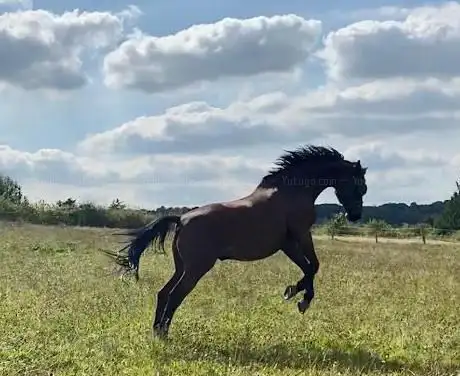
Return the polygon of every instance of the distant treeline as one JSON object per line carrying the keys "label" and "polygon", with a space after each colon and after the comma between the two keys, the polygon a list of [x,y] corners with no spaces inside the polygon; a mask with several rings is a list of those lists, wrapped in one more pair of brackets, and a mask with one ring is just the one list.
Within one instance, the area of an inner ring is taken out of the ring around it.
{"label": "distant treeline", "polygon": [[[0,175],[0,220],[23,221],[38,224],[60,224],[78,226],[107,227],[118,228],[137,228],[158,217],[167,214],[182,214],[192,209],[187,207],[161,207],[151,210],[129,208],[117,198],[110,205],[106,206],[97,205],[90,202],[78,202],[72,198],[54,203],[30,203],[23,193],[20,185],[10,177]],[[389,203],[377,206],[365,206],[363,210],[363,224],[373,219],[382,221],[392,226],[415,225],[423,223],[441,228],[460,229],[460,216],[459,193],[455,192],[451,199],[443,202],[439,201],[427,205],[395,203]],[[330,220],[335,214],[343,212],[343,208],[336,204],[316,204],[317,214],[317,223],[321,224]]]}
{"label": "distant treeline", "polygon": [[[377,206],[364,206],[363,211],[363,223],[371,219],[377,219],[382,220],[389,224],[394,225],[427,223],[433,225],[437,218],[441,216],[444,210],[445,205],[447,201],[439,201],[432,203],[419,205],[414,202],[409,205],[402,203],[388,203]],[[336,204],[320,204],[316,206],[317,214],[317,222],[320,223],[324,222],[331,218],[336,213],[343,211],[342,207]]]}
{"label": "distant treeline", "polygon": [[[74,200],[70,199],[53,204],[41,202],[32,204],[27,201],[19,204],[3,199],[0,203],[0,220],[23,221],[39,224],[62,224],[78,226],[112,227],[123,228],[136,228],[141,226],[157,217],[169,214],[182,214],[192,209],[187,207],[162,207],[152,210],[127,208],[116,199],[110,206],[103,206],[88,202],[78,203]],[[444,203],[438,202],[428,205],[385,204],[380,206],[368,206],[363,209],[363,223],[371,219],[380,219],[391,225],[396,226],[406,224],[413,225],[421,223],[427,223],[433,225],[435,221],[443,212]],[[316,206],[317,212],[317,223],[321,224],[329,220],[333,215],[343,211],[341,206],[334,204],[320,204]]]}

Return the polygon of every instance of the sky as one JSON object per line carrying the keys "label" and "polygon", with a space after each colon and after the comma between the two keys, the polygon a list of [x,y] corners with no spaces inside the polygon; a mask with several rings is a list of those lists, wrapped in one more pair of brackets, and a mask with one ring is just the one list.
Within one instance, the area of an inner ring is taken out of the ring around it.
{"label": "sky", "polygon": [[[0,172],[17,180],[30,200],[52,202],[69,197],[108,205],[116,197],[133,207],[192,206],[235,199],[250,193],[283,152],[307,144],[335,147],[349,160],[359,160],[368,169],[365,205],[378,205],[388,202],[429,203],[450,198],[460,171],[460,2],[376,1],[351,0],[347,2],[292,0],[236,1],[211,0],[182,1],[68,0],[0,0]],[[338,202],[331,188],[319,197],[317,203]]]}

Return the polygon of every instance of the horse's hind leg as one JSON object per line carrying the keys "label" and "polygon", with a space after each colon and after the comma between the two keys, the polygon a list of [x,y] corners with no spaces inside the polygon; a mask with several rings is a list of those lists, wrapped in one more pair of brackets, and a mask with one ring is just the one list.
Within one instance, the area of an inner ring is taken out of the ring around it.
{"label": "horse's hind leg", "polygon": [[[189,293],[192,291],[199,281],[214,265],[215,261],[205,260],[196,258],[192,265],[184,265],[184,272],[177,284],[171,289],[169,296],[160,324],[154,327],[154,333],[160,336],[167,336],[169,328],[175,312]],[[199,260],[199,263],[195,262]]]}
{"label": "horse's hind leg", "polygon": [[174,242],[172,247],[173,257],[175,268],[174,274],[170,279],[157,294],[157,303],[154,321],[153,324],[153,328],[159,327],[169,296],[172,289],[178,282],[182,276],[184,271],[183,262],[177,250],[176,244]]}

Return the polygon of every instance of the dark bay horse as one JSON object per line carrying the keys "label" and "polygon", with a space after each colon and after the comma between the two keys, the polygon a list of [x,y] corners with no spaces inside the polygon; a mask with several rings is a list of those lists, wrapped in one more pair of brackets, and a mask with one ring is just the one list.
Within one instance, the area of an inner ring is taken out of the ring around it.
{"label": "dark bay horse", "polygon": [[256,261],[271,256],[280,250],[303,271],[303,276],[297,283],[286,288],[284,298],[289,300],[300,292],[304,292],[303,298],[298,304],[299,312],[304,313],[314,297],[314,278],[320,265],[314,249],[310,229],[315,221],[315,200],[327,186],[335,188],[336,196],[345,209],[348,220],[355,222],[361,218],[363,198],[367,190],[365,179],[366,168],[362,167],[360,161],[353,162],[345,160],[343,155],[333,148],[308,145],[292,151],[288,151],[275,162],[276,166],[264,177],[254,191],[247,196],[230,202],[214,203],[196,208],[180,216],[172,215],[162,217],[137,230],[127,233],[134,238],[118,253],[106,252],[128,271],[134,271],[137,280],[140,256],[151,242],[164,249],[164,242],[169,233],[173,238],[172,247],[175,271],[171,278],[158,293],[156,311],[153,323],[153,334],[162,337],[167,336],[174,313],[203,276],[220,260]]}

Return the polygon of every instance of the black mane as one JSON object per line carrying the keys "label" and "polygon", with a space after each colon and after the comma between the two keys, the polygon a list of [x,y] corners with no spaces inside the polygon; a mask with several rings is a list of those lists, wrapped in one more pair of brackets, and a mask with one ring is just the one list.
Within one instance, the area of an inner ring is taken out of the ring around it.
{"label": "black mane", "polygon": [[297,150],[287,151],[275,161],[276,167],[270,170],[267,177],[282,173],[293,168],[297,167],[301,164],[307,163],[316,164],[320,164],[343,161],[344,160],[344,156],[334,148],[319,146],[308,145],[306,146],[295,149]]}

